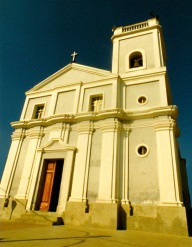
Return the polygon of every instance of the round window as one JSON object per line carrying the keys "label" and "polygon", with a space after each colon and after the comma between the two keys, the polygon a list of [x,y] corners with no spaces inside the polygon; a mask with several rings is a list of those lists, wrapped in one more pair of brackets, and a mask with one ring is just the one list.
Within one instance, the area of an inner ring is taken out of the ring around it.
{"label": "round window", "polygon": [[144,96],[140,96],[138,99],[138,103],[143,105],[144,104],[147,102],[147,98]]}
{"label": "round window", "polygon": [[139,155],[141,157],[145,157],[148,153],[149,152],[148,148],[144,145],[139,145],[136,150],[137,155]]}

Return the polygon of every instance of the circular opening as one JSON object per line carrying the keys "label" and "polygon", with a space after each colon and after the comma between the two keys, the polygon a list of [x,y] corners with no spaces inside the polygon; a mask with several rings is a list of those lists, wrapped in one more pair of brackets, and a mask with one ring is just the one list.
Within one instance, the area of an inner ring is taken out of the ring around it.
{"label": "circular opening", "polygon": [[147,98],[144,96],[140,96],[138,99],[138,103],[141,104],[145,104],[147,102]]}
{"label": "circular opening", "polygon": [[139,146],[137,150],[138,154],[142,156],[146,155],[148,150],[147,147],[142,145],[143,146]]}

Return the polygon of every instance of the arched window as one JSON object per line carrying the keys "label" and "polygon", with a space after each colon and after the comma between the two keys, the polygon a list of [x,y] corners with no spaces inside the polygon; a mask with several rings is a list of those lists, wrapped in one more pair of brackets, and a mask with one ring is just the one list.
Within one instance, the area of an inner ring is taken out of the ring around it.
{"label": "arched window", "polygon": [[135,68],[143,66],[143,60],[142,53],[138,51],[134,51],[136,52],[131,53],[129,57],[129,66],[130,70],[131,68]]}

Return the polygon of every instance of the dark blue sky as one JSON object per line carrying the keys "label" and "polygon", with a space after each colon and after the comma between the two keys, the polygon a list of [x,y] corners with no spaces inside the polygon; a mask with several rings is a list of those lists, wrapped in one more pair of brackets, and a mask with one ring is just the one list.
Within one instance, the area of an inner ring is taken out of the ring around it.
{"label": "dark blue sky", "polygon": [[191,146],[192,134],[192,116],[191,112],[192,102],[192,83],[191,74],[192,68],[191,64],[192,56],[192,0],[186,0],[98,0],[96,1],[80,0],[0,0],[0,118],[0,178],[6,160],[11,140],[10,136],[13,130],[10,126],[10,122],[19,120],[25,97],[25,92],[44,79],[64,66],[68,64],[71,60],[70,54],[75,50],[79,52],[78,63],[104,69],[111,70],[112,43],[110,39],[112,34],[111,29],[113,25],[118,26],[127,25],[146,20],[150,18],[149,13],[154,12],[160,16],[160,22],[163,27],[168,59],[167,64],[169,77],[173,99],[173,103],[179,107],[179,126],[181,131],[181,135],[179,139],[182,157],[187,158],[187,165],[191,194],[192,196],[192,150]]}

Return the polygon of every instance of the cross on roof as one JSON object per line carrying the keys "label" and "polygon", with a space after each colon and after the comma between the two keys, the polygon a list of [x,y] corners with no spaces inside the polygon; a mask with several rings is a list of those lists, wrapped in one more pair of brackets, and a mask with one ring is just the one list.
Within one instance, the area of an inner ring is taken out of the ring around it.
{"label": "cross on roof", "polygon": [[77,55],[78,57],[78,53],[75,52],[75,51],[71,54],[72,60],[72,62],[75,62],[76,58]]}

